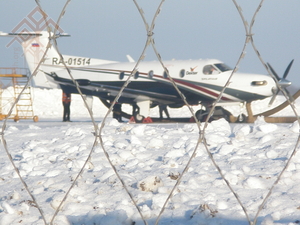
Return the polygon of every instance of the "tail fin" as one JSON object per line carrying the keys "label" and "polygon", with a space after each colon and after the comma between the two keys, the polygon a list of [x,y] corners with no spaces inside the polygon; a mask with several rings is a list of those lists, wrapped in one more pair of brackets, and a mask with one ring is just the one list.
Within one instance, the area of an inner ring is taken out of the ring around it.
{"label": "tail fin", "polygon": [[[46,31],[41,31],[39,32],[32,32],[10,33],[1,33],[0,31],[0,36],[4,36],[11,37],[19,36],[23,40],[22,45],[23,51],[29,68],[32,74],[42,59],[47,48],[49,41],[50,35],[54,34]],[[44,72],[49,73],[64,69],[63,63],[57,51],[54,46],[50,45],[37,74],[33,78],[33,82],[36,87],[51,88],[57,87],[57,85],[49,81],[46,76]],[[91,58],[63,55],[63,59],[66,65],[72,67],[82,67],[94,65],[99,65],[103,64],[116,63],[115,61],[111,61]],[[65,34],[59,34],[59,37],[66,37],[71,35]]]}
{"label": "tail fin", "polygon": [[[38,32],[31,32],[9,33],[1,33],[0,31],[0,36],[13,37],[19,36],[23,42],[22,41],[22,46],[25,58],[27,62],[30,72],[33,73],[38,65],[42,59],[47,48],[49,41],[49,35],[52,35],[45,31]],[[47,79],[43,71],[44,67],[51,66],[50,58],[60,58],[55,48],[52,45],[48,50],[46,55],[41,65],[37,74],[33,78],[34,85],[38,87],[52,88],[57,86],[50,83]],[[61,70],[61,68],[51,68],[51,71]],[[59,35],[62,36],[68,36],[70,35],[64,34]]]}

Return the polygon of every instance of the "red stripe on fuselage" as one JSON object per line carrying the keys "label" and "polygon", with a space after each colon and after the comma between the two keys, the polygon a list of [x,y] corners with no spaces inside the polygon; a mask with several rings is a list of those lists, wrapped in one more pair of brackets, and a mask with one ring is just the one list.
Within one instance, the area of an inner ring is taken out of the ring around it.
{"label": "red stripe on fuselage", "polygon": [[[184,81],[172,78],[175,82],[191,88],[201,91],[209,95],[213,96],[214,98],[218,98],[219,94],[213,92],[207,89],[197,85]],[[95,68],[98,70],[114,72],[122,72],[131,73],[132,71],[117,70],[109,69],[101,69]],[[162,76],[157,75],[153,75],[153,77],[160,78],[158,79],[170,80],[169,78],[165,78]],[[223,96],[222,95],[221,100],[228,101],[232,101],[232,99]],[[142,74],[146,76],[149,74],[141,72],[140,71],[140,75]],[[83,68],[73,68],[79,70],[85,69]],[[93,68],[87,68],[89,70]]]}
{"label": "red stripe on fuselage", "polygon": [[[179,83],[186,86],[203,92],[216,98],[219,96],[218,94],[211,91],[207,89],[197,85],[184,81],[172,78],[176,83]],[[222,96],[221,99],[222,100],[230,101],[232,99],[230,99],[226,97]],[[167,80],[171,80],[168,78],[166,78],[156,75],[153,76]]]}

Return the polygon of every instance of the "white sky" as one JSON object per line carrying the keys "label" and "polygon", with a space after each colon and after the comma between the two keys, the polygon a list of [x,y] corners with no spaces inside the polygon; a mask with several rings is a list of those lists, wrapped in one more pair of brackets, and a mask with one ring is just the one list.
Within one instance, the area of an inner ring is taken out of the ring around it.
{"label": "white sky", "polygon": [[[161,13],[157,19],[154,31],[154,37],[158,51],[164,60],[175,59],[186,59],[215,58],[223,61],[230,66],[234,67],[242,50],[245,38],[245,30],[236,7],[231,0],[166,0],[163,5]],[[144,25],[133,0],[111,0],[107,1],[95,0],[84,1],[74,0],[68,5],[66,13],[61,23],[61,28],[73,37],[60,39],[58,43],[62,53],[71,55],[97,58],[120,61],[126,61],[126,54],[130,55],[137,60],[143,49],[146,39],[146,33]],[[288,78],[298,86],[300,66],[300,0],[265,0],[255,22],[253,29],[255,44],[265,62],[269,62],[281,77],[289,62],[294,58],[295,61]],[[36,6],[35,1],[13,0],[0,0],[0,31],[11,32]],[[17,63],[20,67],[24,66],[24,61],[15,48],[20,46],[16,43],[8,48],[4,47],[9,43],[10,38],[0,38],[0,67],[10,67]],[[247,48],[247,55],[239,66],[241,72],[267,73],[253,51],[250,43]],[[47,13],[52,19],[56,20],[65,2],[61,0],[53,0],[49,1],[41,0],[42,5]],[[261,1],[257,0],[237,0],[238,4],[242,7],[245,18],[250,23],[254,12]],[[161,0],[137,0],[144,11],[149,24]],[[148,48],[146,60],[157,60],[151,48]]]}

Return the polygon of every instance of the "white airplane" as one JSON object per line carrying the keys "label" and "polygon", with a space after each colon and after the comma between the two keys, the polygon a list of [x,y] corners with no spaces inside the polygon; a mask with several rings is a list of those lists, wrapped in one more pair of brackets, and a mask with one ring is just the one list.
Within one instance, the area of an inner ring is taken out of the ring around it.
{"label": "white airplane", "polygon": [[[188,104],[205,106],[205,109],[198,110],[195,117],[200,121],[204,120],[214,102],[218,97],[229,77],[232,73],[232,69],[221,61],[214,59],[199,60],[172,60],[163,62],[168,70],[170,75],[184,95]],[[133,115],[136,122],[142,122],[149,117],[149,108],[158,105],[166,105],[170,107],[181,107],[185,105],[183,100],[174,88],[166,72],[158,61],[151,62],[141,62],[137,71],[134,75],[132,80],[124,90],[121,96],[118,100],[118,104],[130,104],[134,108],[139,110],[133,110]],[[132,73],[136,64],[129,56],[129,62],[120,62],[76,56],[63,55],[63,60],[70,70],[72,75],[79,85],[82,93],[88,96],[98,96],[107,107],[116,97],[128,76]],[[266,98],[272,96],[276,96],[278,89],[275,81],[268,75],[235,72],[228,87],[223,94],[213,115],[213,119],[222,117],[229,119],[230,113],[221,106],[229,104],[240,104]],[[64,92],[74,93],[78,92],[55,48],[52,45],[48,50],[43,62],[39,68],[39,72],[34,78],[35,85],[39,87],[50,88],[61,88]],[[45,31],[28,33],[4,33],[0,32],[0,36],[22,36],[23,40],[22,46],[30,71],[33,72],[42,58],[47,46],[49,39],[49,33]],[[280,79],[271,66],[268,63],[269,68],[277,78],[281,87],[285,88],[291,84],[286,78],[293,61],[292,61],[288,67],[282,79]],[[60,36],[68,36],[61,33]]]}

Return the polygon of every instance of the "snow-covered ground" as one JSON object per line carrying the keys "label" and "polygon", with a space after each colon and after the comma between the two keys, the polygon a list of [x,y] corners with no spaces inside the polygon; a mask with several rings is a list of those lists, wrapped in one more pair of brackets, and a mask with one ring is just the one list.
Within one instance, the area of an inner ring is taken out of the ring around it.
{"label": "snow-covered ground", "polygon": [[[80,97],[73,95],[71,111],[71,123],[62,123],[61,90],[34,90],[34,111],[41,121],[35,123],[31,120],[20,120],[17,124],[10,119],[3,134],[12,159],[44,214],[46,222],[50,224],[51,218],[88,157],[94,143],[94,127]],[[102,133],[103,145],[118,173],[136,202],[148,224],[154,224],[166,199],[193,153],[199,138],[199,131],[196,124],[137,124],[119,123],[109,115]],[[246,210],[250,220],[254,219],[260,205],[290,157],[295,147],[299,134],[298,122],[291,124],[269,124],[264,122],[263,118],[259,118],[254,124],[229,124],[223,119],[210,123],[204,133],[209,151]],[[248,224],[244,211],[212,162],[202,142],[197,149],[197,155],[192,160],[188,170],[167,205],[158,224],[189,225],[244,225]],[[144,224],[139,214],[108,161],[99,142],[89,161],[52,224],[61,225],[130,225]],[[37,208],[18,177],[6,153],[2,142],[0,160],[0,225],[21,224],[32,225],[45,224]],[[300,156],[297,152],[258,216],[258,224],[266,225],[281,224],[300,224]],[[94,99],[93,108],[96,123],[99,127],[107,110],[98,99]],[[187,108],[170,110],[172,116],[190,115]],[[253,103],[254,113],[267,106],[268,100]],[[158,109],[151,109],[151,116],[158,116]],[[290,109],[286,109],[281,115],[293,115]],[[235,114],[239,112],[239,108],[232,108]]]}

